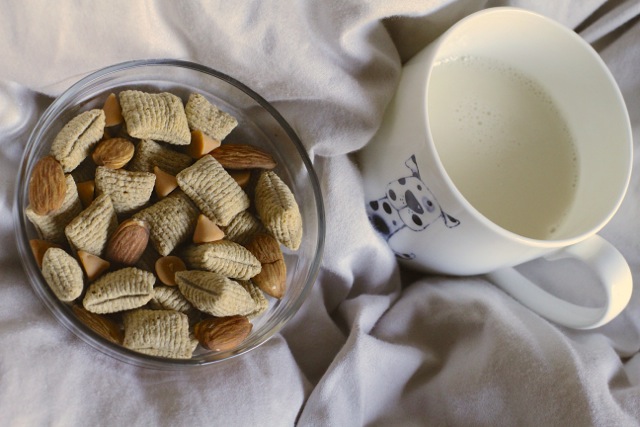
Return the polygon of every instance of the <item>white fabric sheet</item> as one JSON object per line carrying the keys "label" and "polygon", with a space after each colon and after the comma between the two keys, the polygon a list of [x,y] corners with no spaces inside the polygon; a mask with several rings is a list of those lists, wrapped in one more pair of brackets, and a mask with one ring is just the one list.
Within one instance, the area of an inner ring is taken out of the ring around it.
{"label": "white fabric sheet", "polygon": [[[459,19],[482,8],[509,5],[532,9],[575,29],[599,50],[621,87],[630,112],[637,147],[640,141],[640,5],[637,1],[571,0],[546,1],[422,0],[243,1],[11,1],[0,1],[0,200],[1,220],[0,277],[0,425],[15,426],[153,425],[302,426],[415,425],[619,426],[638,425],[640,418],[640,292],[635,292],[627,310],[610,324],[596,330],[579,332],[556,326],[537,316],[481,277],[458,278],[418,274],[399,268],[393,255],[367,222],[359,170],[354,155],[373,136],[394,90],[403,62]],[[126,365],[94,350],[60,325],[31,291],[17,254],[11,213],[17,167],[28,133],[39,113],[67,87],[89,72],[124,60],[162,57],[184,59],[216,68],[239,79],[271,101],[302,138],[321,180],[327,215],[326,253],[316,285],[302,309],[280,333],[257,350],[225,363],[191,371],[161,372]],[[640,282],[640,239],[638,235],[640,188],[637,157],[629,193],[619,212],[601,234],[615,244],[629,260],[635,280]],[[588,304],[598,292],[578,265],[532,262],[525,268],[557,294]]]}

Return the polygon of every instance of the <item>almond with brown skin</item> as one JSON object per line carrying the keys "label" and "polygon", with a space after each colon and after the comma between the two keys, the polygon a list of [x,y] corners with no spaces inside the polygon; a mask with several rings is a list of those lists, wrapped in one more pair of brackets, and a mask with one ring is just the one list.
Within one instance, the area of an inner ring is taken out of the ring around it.
{"label": "almond with brown skin", "polygon": [[124,138],[117,137],[104,140],[98,144],[92,154],[92,158],[95,164],[99,166],[103,166],[112,169],[119,169],[125,166],[132,158],[135,152],[135,148],[132,142]]}
{"label": "almond with brown skin", "polygon": [[123,333],[116,323],[104,316],[99,314],[93,313],[77,305],[75,305],[71,308],[80,321],[104,338],[117,344],[122,344],[123,340]]}
{"label": "almond with brown skin", "polygon": [[259,233],[245,246],[261,263],[261,271],[251,279],[262,291],[271,296],[279,299],[283,297],[286,290],[286,265],[282,251],[279,242],[271,235],[264,233]]}
{"label": "almond with brown skin", "polygon": [[105,251],[105,258],[109,261],[118,264],[129,265],[133,265],[139,260],[147,246],[149,238],[149,226],[145,221],[135,218],[131,218],[122,222],[110,238]]}
{"label": "almond with brown skin", "polygon": [[244,144],[224,144],[210,152],[210,155],[214,157],[225,169],[233,170],[246,169],[272,169],[276,167],[276,162],[270,154],[256,147]]}
{"label": "almond with brown skin", "polygon": [[60,208],[64,200],[66,191],[66,180],[63,168],[59,162],[52,156],[46,156],[39,160],[34,167],[30,178],[28,192],[31,209],[38,215],[45,215]]}
{"label": "almond with brown skin", "polygon": [[231,316],[227,317],[217,317],[205,319],[197,323],[194,327],[194,335],[202,346],[207,349],[215,351],[223,351],[230,350],[236,347],[248,336],[252,329],[252,324],[246,316]]}

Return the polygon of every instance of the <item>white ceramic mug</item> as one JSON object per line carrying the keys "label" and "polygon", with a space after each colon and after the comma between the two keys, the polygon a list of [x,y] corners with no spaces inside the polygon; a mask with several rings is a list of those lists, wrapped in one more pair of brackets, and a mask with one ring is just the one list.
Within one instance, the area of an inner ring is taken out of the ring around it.
{"label": "white ceramic mug", "polygon": [[[614,247],[596,234],[614,215],[622,201],[630,179],[632,159],[631,126],[622,95],[602,59],[578,34],[543,16],[517,8],[491,8],[475,13],[461,20],[405,64],[397,91],[374,138],[359,154],[369,218],[402,262],[415,269],[454,275],[488,274],[492,281],[539,314],[562,325],[580,329],[599,327],[617,316],[628,303],[633,288],[629,265]],[[541,257],[552,259],[570,257],[583,261],[591,267],[607,292],[604,306],[596,308],[578,306],[551,295],[521,275],[513,266]]]}

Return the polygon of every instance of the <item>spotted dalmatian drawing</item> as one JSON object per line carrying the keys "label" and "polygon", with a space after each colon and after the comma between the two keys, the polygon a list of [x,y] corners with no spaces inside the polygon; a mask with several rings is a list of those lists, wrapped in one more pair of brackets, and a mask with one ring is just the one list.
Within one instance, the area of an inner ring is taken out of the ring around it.
{"label": "spotted dalmatian drawing", "polygon": [[414,154],[404,163],[412,174],[389,183],[386,188],[385,197],[368,202],[367,209],[369,220],[377,231],[382,234],[399,259],[415,259],[415,253],[400,253],[394,249],[392,237],[400,230],[408,228],[416,232],[424,230],[438,220],[442,220],[447,228],[452,228],[458,226],[460,222],[443,211],[433,194],[421,179],[415,156]]}

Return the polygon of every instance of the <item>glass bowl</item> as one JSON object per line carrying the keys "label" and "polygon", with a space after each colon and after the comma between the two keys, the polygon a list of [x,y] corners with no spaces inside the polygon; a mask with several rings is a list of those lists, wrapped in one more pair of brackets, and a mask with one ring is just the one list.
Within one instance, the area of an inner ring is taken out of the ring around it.
{"label": "glass bowl", "polygon": [[[272,105],[245,85],[231,77],[220,72],[195,63],[174,60],[161,59],[126,62],[104,68],[78,81],[55,100],[41,116],[30,135],[21,162],[15,191],[14,220],[17,243],[23,265],[34,291],[58,321],[80,338],[97,350],[121,361],[139,366],[158,369],[174,369],[211,364],[241,355],[261,345],[280,330],[298,311],[314,284],[320,264],[324,245],[325,223],[322,197],[318,180],[308,156],[296,133]],[[269,297],[269,310],[252,320],[253,327],[249,336],[233,350],[218,352],[204,350],[200,346],[191,359],[172,359],[150,356],[135,352],[105,339],[89,328],[76,317],[69,304],[59,301],[44,280],[30,249],[29,240],[38,238],[37,232],[25,215],[25,210],[28,204],[28,184],[32,169],[38,160],[48,154],[52,140],[67,122],[81,112],[94,108],[101,108],[107,96],[126,89],[135,89],[152,92],[167,91],[175,94],[186,100],[191,92],[197,92],[237,118],[239,124],[223,142],[248,143],[264,149],[274,157],[278,165],[275,171],[290,187],[299,205],[303,222],[303,239],[298,251],[283,250],[287,267],[287,291],[280,301]]]}

